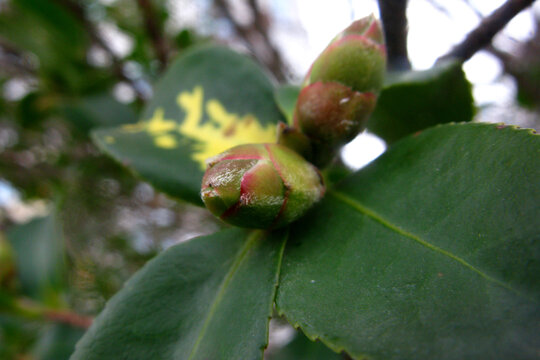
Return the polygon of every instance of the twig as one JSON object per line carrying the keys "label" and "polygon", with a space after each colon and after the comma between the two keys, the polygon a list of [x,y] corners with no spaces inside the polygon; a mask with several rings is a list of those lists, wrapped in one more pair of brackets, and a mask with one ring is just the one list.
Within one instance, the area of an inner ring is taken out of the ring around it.
{"label": "twig", "polygon": [[407,0],[378,0],[381,17],[385,34],[385,38],[387,50],[388,62],[388,68],[391,70],[406,70],[412,68],[408,58],[407,47],[407,23],[406,14]]}
{"label": "twig", "polygon": [[133,89],[136,95],[137,99],[144,102],[147,97],[144,92],[135,80],[125,74],[124,69],[124,62],[116,55],[105,41],[100,35],[94,24],[87,19],[84,8],[79,4],[71,0],[53,0],[58,4],[67,10],[81,23],[91,39],[94,43],[105,51],[112,61],[112,69],[114,74],[121,80],[129,84]]}
{"label": "twig", "polygon": [[245,43],[249,50],[255,53],[253,46],[249,38],[249,32],[247,28],[239,24],[234,18],[225,0],[215,0],[215,3],[219,9],[223,14],[227,20],[231,23],[235,31]]}
{"label": "twig", "polygon": [[438,61],[445,59],[454,58],[465,61],[472,57],[476,52],[490,44],[493,38],[500,30],[504,28],[509,21],[520,12],[532,4],[535,0],[509,0],[497,9],[490,15],[483,19],[476,29],[470,32],[462,42],[454,47],[450,52],[438,59]]}
{"label": "twig", "polygon": [[254,26],[261,35],[264,41],[266,46],[270,50],[271,57],[269,66],[271,70],[281,82],[286,79],[284,68],[285,68],[281,55],[270,39],[268,32],[268,22],[266,18],[261,11],[256,0],[249,0],[249,4],[254,17]]}
{"label": "twig", "polygon": [[[226,0],[215,0],[216,5],[231,24],[236,32],[256,58],[261,62],[267,65],[277,79],[281,81],[285,79],[285,75],[283,70],[284,66],[278,52],[271,43],[264,25],[265,21],[263,16],[256,4],[256,3],[250,0],[250,5],[254,19],[252,26],[244,26],[238,23],[231,12],[228,4]],[[258,35],[263,40],[264,52],[268,53],[270,57],[266,62],[265,57],[258,51],[253,38]]]}
{"label": "twig", "polygon": [[14,300],[14,301],[11,305],[16,314],[32,319],[42,320],[55,322],[65,324],[84,329],[89,328],[93,321],[92,317],[81,315],[67,309],[53,309],[47,308],[40,304],[27,298],[19,298]]}
{"label": "twig", "polygon": [[76,327],[84,329],[88,329],[91,325],[93,321],[93,317],[83,316],[66,310],[62,311],[56,310],[49,310],[44,313],[44,316],[47,320],[59,323],[66,324]]}
{"label": "twig", "polygon": [[169,55],[169,47],[165,38],[163,35],[163,30],[159,23],[156,19],[155,13],[150,0],[138,0],[138,5],[140,9],[143,16],[144,21],[146,30],[150,38],[155,51],[156,55],[160,62],[160,70],[164,70],[167,66]]}
{"label": "twig", "polygon": [[480,10],[469,1],[471,0],[462,0],[475,14],[479,19],[483,19],[484,17],[484,16]]}
{"label": "twig", "polygon": [[446,16],[446,17],[450,19],[454,18],[452,16],[446,8],[440,4],[435,0],[428,0],[427,2],[435,9]]}

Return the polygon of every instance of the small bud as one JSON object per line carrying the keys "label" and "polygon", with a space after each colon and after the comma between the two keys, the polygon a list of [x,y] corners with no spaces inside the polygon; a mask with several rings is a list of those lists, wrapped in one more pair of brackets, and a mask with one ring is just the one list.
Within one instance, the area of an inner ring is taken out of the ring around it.
{"label": "small bud", "polygon": [[338,82],[360,92],[378,92],[382,86],[386,64],[386,52],[381,28],[378,22],[372,15],[354,22],[346,29],[336,37],[314,62],[306,78],[306,86],[319,81],[326,82]]}
{"label": "small bud", "polygon": [[335,157],[341,146],[352,140],[359,133],[365,129],[367,121],[375,106],[377,95],[382,86],[386,65],[386,54],[382,30],[378,21],[372,15],[354,22],[336,37],[314,62],[307,76],[297,101],[293,117],[293,126],[309,139],[311,153],[308,159],[317,166],[324,167]]}
{"label": "small bud", "polygon": [[315,165],[322,166],[333,158],[334,154],[340,147],[353,139],[357,134],[365,129],[368,118],[374,108],[376,99],[375,94],[368,92],[357,92],[339,83],[333,82],[324,83],[317,82],[302,89],[299,95],[294,116],[294,126],[297,128],[311,140],[313,150],[312,159]]}
{"label": "small bud", "polygon": [[215,215],[224,221],[240,227],[268,229],[281,227],[299,218],[315,203],[322,198],[325,190],[322,179],[317,169],[294,151],[284,146],[277,144],[248,144],[232,148],[208,160],[208,166],[202,182],[201,197],[208,209]]}

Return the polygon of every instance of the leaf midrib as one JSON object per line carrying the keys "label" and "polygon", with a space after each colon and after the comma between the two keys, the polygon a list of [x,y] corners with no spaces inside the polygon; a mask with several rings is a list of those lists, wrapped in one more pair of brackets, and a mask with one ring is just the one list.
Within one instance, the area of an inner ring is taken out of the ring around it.
{"label": "leaf midrib", "polygon": [[260,231],[254,231],[250,235],[245,243],[237,253],[231,266],[228,272],[222,281],[216,296],[211,305],[202,327],[196,340],[189,357],[188,360],[191,360],[196,354],[208,327],[218,306],[222,300],[229,284],[240,266],[245,259],[249,251],[257,241],[264,234]]}
{"label": "leaf midrib", "polygon": [[466,268],[474,272],[486,280],[496,284],[526,299],[538,304],[538,300],[534,299],[514,288],[510,285],[500,280],[489,275],[471,264],[464,259],[454,254],[449,251],[432,244],[416,235],[403,229],[397,225],[393,224],[388,220],[369,208],[363,205],[356,200],[342,193],[335,190],[329,190],[328,194],[364,215],[403,236],[415,241],[421,245],[431,250],[447,257],[459,263]]}

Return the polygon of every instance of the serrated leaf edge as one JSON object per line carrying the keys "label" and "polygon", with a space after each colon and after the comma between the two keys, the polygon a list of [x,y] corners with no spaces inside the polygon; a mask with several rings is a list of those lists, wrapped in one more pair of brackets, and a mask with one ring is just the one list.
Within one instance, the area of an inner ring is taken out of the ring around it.
{"label": "serrated leaf edge", "polygon": [[[535,129],[522,128],[516,125],[508,125],[504,123],[482,123],[460,122],[450,122],[452,123],[438,124],[431,128],[465,126],[470,127],[474,126],[485,127],[491,127],[495,129],[507,129],[512,131],[526,133],[527,135],[540,136],[540,135]],[[300,322],[291,322],[283,310],[279,306],[276,300],[275,302],[278,315],[284,317],[295,329],[300,330],[312,341],[320,341],[330,349],[338,354],[347,351],[345,346],[332,343],[319,335],[311,333],[304,328]],[[495,283],[505,288],[530,301],[538,303],[538,300],[531,298],[508,286],[504,283],[496,279],[484,274],[486,279],[493,279]],[[385,226],[387,225],[379,220],[382,220],[391,226],[393,225],[375,212],[360,204],[363,209],[368,211],[377,218],[369,217]],[[346,352],[356,360],[369,360],[373,358],[366,354]],[[327,195],[333,196],[338,199],[342,194],[334,190],[328,190]],[[401,235],[409,234],[414,237],[416,236],[401,229],[396,227]],[[417,133],[407,136],[399,141],[400,142],[409,137],[419,135],[423,130]],[[462,259],[456,257],[456,262],[459,259],[470,267],[475,270],[479,271],[466,262]],[[439,249],[439,248],[427,243],[426,244]],[[452,254],[440,248],[451,256]],[[352,206],[350,203],[346,205]],[[405,234],[401,234],[402,230]],[[338,193],[337,198],[335,193]],[[424,241],[417,237],[423,242]],[[277,293],[276,298],[277,301]]]}

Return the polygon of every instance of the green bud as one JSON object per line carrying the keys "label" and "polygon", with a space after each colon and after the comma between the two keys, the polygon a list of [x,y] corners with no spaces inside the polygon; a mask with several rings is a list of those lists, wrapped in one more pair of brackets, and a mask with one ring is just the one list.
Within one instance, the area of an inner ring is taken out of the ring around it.
{"label": "green bud", "polygon": [[309,140],[311,154],[306,157],[315,165],[321,167],[326,165],[335,157],[341,146],[352,140],[359,133],[365,129],[367,121],[375,106],[377,95],[382,86],[386,65],[386,53],[383,34],[379,23],[372,15],[354,22],[335,37],[329,45],[314,62],[307,76],[297,101],[293,117],[293,126]]}
{"label": "green bud", "polygon": [[315,165],[321,166],[329,162],[340,147],[353,139],[357,134],[365,129],[368,118],[374,108],[376,99],[375,94],[368,92],[357,92],[346,86],[336,82],[325,83],[317,82],[303,88],[298,98],[294,116],[294,126],[309,138],[312,144],[312,159]]}
{"label": "green bud", "polygon": [[294,151],[284,146],[277,144],[249,144],[235,147],[207,160],[208,166],[202,182],[201,197],[208,209],[215,215],[224,221],[237,226],[251,228],[270,229],[282,227],[299,218],[315,203],[322,198],[325,191],[323,181],[317,169]]}
{"label": "green bud", "polygon": [[334,39],[314,62],[306,78],[306,86],[319,81],[326,82],[338,82],[360,92],[378,92],[382,86],[386,64],[386,52],[381,28],[379,23],[372,15],[354,22]]}

